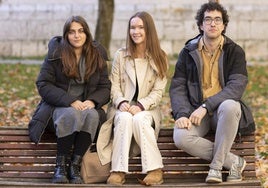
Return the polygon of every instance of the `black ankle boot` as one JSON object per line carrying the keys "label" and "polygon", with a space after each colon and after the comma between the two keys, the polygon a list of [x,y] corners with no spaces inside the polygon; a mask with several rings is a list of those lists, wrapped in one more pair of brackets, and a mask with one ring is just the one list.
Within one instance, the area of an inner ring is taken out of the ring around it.
{"label": "black ankle boot", "polygon": [[56,164],[54,174],[52,181],[52,183],[69,183],[69,181],[67,177],[66,164],[66,156],[57,156],[56,159]]}
{"label": "black ankle boot", "polygon": [[77,184],[82,184],[83,182],[82,178],[81,177],[80,170],[82,158],[82,156],[76,155],[75,154],[72,158],[72,160],[70,164],[69,173],[70,179],[70,183]]}

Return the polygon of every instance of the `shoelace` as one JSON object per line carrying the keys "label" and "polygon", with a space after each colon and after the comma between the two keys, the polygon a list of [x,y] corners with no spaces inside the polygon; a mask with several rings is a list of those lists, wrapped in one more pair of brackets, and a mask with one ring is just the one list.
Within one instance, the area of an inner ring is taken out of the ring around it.
{"label": "shoelace", "polygon": [[64,175],[66,175],[66,170],[65,165],[62,165],[60,169],[59,167],[59,174]]}
{"label": "shoelace", "polygon": [[212,169],[209,171],[209,175],[214,176],[220,176],[220,173],[216,170]]}
{"label": "shoelace", "polygon": [[80,175],[80,169],[78,165],[73,165],[73,168],[74,174]]}
{"label": "shoelace", "polygon": [[229,175],[240,176],[241,172],[240,174],[240,170],[236,165],[232,165],[230,172],[229,170]]}

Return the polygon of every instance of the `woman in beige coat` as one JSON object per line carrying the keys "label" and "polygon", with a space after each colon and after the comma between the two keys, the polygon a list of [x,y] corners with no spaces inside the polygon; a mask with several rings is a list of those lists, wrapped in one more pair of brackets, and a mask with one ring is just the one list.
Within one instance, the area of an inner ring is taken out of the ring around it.
{"label": "woman in beige coat", "polygon": [[160,47],[153,19],[147,12],[138,12],[130,18],[128,28],[127,43],[126,48],[119,49],[116,53],[113,61],[111,74],[112,88],[111,90],[112,102],[108,110],[108,120],[103,124],[99,134],[97,145],[97,149],[100,159],[103,164],[107,163],[111,161],[111,174],[107,181],[108,184],[121,185],[125,182],[125,174],[128,173],[128,165],[129,157],[134,156],[141,153],[142,171],[147,174],[143,181],[146,185],[160,184],[163,183],[163,174],[162,170],[163,166],[161,154],[157,146],[157,137],[160,129],[161,113],[159,107],[160,102],[164,93],[167,80],[166,75],[168,68],[168,61],[165,53]]}

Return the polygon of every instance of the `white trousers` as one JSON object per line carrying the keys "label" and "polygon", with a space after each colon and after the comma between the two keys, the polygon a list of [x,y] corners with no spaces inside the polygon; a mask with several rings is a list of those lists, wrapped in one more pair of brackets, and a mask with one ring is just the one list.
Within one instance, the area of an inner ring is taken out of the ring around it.
{"label": "white trousers", "polygon": [[138,113],[134,116],[128,112],[117,111],[115,116],[114,123],[114,134],[113,147],[112,160],[111,171],[128,172],[129,158],[129,153],[131,144],[132,136],[134,136],[135,141],[139,146],[141,150],[141,154],[142,170],[143,173],[160,168],[163,168],[162,157],[157,145],[157,142],[154,130],[152,126],[153,124],[153,119],[151,114],[147,111],[143,111]]}

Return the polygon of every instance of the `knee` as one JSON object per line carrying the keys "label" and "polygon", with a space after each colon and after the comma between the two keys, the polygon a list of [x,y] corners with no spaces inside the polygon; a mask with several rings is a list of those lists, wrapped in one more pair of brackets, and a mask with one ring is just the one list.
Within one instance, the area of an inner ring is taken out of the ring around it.
{"label": "knee", "polygon": [[119,120],[127,120],[132,118],[132,117],[131,113],[127,112],[119,112],[121,113],[117,113],[115,118]]}
{"label": "knee", "polygon": [[83,111],[80,113],[84,113],[84,115],[82,117],[85,115],[86,117],[86,119],[84,125],[85,127],[92,126],[98,126],[100,121],[100,118],[98,113],[97,110],[93,109],[88,109]]}
{"label": "knee", "polygon": [[149,126],[151,126],[153,122],[153,120],[152,115],[145,112],[140,112],[136,114],[133,117],[133,123],[134,127]]}
{"label": "knee", "polygon": [[73,108],[68,108],[60,115],[63,117],[68,117],[68,119],[77,119],[75,118],[79,117],[79,111]]}
{"label": "knee", "polygon": [[189,147],[188,135],[185,129],[174,128],[173,137],[174,143],[177,148],[182,149],[184,150],[188,145]]}
{"label": "knee", "polygon": [[218,111],[219,116],[221,114],[229,116],[231,116],[235,115],[240,117],[241,113],[241,110],[240,103],[236,101],[230,99],[223,101],[220,105]]}
{"label": "knee", "polygon": [[119,112],[121,113],[117,113],[115,117],[114,122],[115,127],[119,127],[117,126],[123,127],[125,128],[129,126],[130,128],[132,123],[132,118],[133,118],[132,114],[128,112]]}
{"label": "knee", "polygon": [[99,119],[99,115],[97,111],[97,109],[96,111],[93,107],[92,109],[87,109],[86,113],[87,113],[90,118]]}
{"label": "knee", "polygon": [[144,111],[140,112],[134,115],[133,118],[133,122],[147,121],[151,121],[152,119],[152,118],[151,114],[148,113]]}

